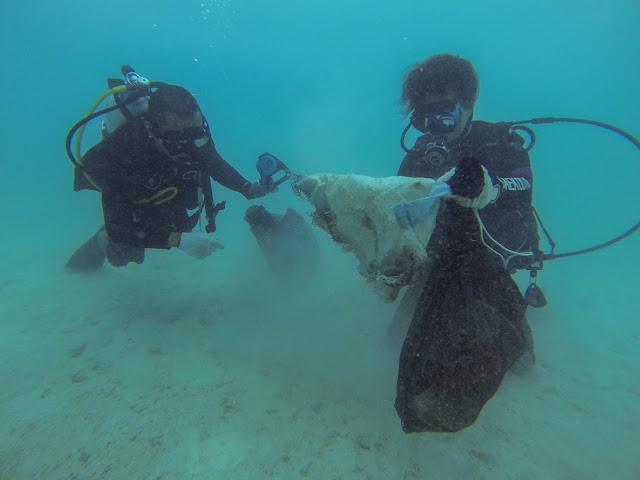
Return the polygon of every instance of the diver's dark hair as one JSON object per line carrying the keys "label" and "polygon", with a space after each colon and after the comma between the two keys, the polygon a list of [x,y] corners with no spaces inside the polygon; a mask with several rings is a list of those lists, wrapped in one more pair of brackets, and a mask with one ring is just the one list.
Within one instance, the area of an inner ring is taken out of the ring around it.
{"label": "diver's dark hair", "polygon": [[152,120],[157,120],[164,114],[168,112],[174,113],[178,118],[191,118],[196,112],[200,112],[200,108],[196,100],[190,92],[184,88],[176,85],[164,85],[151,93],[148,105],[148,112]]}
{"label": "diver's dark hair", "polygon": [[438,54],[429,57],[413,66],[406,75],[403,83],[401,101],[405,113],[409,113],[417,107],[430,103],[430,98],[446,96],[453,93],[457,95],[463,106],[472,108],[478,96],[479,80],[476,72],[471,62],[458,56],[450,54]]}

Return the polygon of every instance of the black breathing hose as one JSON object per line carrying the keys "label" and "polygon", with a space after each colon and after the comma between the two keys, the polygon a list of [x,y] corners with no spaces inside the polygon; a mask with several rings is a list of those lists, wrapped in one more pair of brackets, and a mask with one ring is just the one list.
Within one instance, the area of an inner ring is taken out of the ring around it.
{"label": "black breathing hose", "polygon": [[[531,119],[506,123],[513,129],[522,129],[528,132],[531,136],[531,141],[526,150],[530,150],[535,142],[535,136],[532,130],[521,124],[549,124],[558,122],[567,123],[579,123],[592,125],[607,129],[622,136],[631,142],[636,148],[640,149],[640,141],[627,132],[613,125],[597,121],[585,119],[562,117],[558,118],[554,117],[540,117]],[[592,252],[612,245],[622,240],[637,231],[640,227],[640,221],[629,229],[616,237],[606,242],[588,248],[564,253],[556,254],[553,251],[555,245],[536,211],[536,217],[552,248],[551,253],[542,255],[541,260],[549,260],[579,255]]]}

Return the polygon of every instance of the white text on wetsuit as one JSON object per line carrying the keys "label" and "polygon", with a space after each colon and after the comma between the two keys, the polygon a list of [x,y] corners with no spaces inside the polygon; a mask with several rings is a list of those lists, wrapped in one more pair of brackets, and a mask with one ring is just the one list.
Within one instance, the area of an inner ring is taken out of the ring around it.
{"label": "white text on wetsuit", "polygon": [[532,187],[530,182],[526,178],[520,177],[513,177],[509,178],[497,177],[501,184],[502,184],[503,190],[515,191],[519,191],[530,190]]}

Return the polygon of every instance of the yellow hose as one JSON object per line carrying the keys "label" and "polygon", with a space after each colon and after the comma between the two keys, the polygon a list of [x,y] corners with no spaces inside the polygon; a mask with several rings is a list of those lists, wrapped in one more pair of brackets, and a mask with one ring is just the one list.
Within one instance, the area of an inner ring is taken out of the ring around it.
{"label": "yellow hose", "polygon": [[[93,103],[86,116],[92,115],[102,101],[108,96],[113,94],[114,95],[125,92],[127,89],[127,85],[121,85],[105,92]],[[76,157],[79,164],[83,165],[81,150],[81,140],[86,124],[83,124],[80,128],[76,135],[75,150]],[[97,190],[101,192],[101,188],[99,186],[87,172],[83,170],[83,174],[87,179]]]}
{"label": "yellow hose", "polygon": [[[117,94],[122,93],[127,91],[127,85],[122,85],[107,91],[100,96],[94,103],[88,111],[87,116],[93,114],[102,101],[108,96],[112,94]],[[76,157],[82,166],[81,145],[81,140],[86,124],[79,128],[79,130],[76,137],[75,148]]]}

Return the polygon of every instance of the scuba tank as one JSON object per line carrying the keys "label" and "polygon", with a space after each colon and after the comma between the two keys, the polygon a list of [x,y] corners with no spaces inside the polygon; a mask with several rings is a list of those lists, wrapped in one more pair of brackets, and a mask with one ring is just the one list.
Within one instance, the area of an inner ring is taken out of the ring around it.
{"label": "scuba tank", "polygon": [[[163,82],[150,81],[136,73],[133,68],[128,65],[124,65],[121,70],[126,80],[110,78],[107,80],[109,89],[99,97],[93,104],[86,115],[70,129],[65,142],[67,154],[72,163],[83,173],[81,141],[86,126],[91,120],[103,116],[111,115],[108,121],[103,122],[103,136],[112,133],[126,121],[141,115],[147,111],[151,90],[167,84]],[[110,101],[110,105],[98,110],[99,106],[106,101]]]}
{"label": "scuba tank", "polygon": [[[102,133],[103,137],[112,133],[131,118],[139,116],[147,112],[150,96],[147,94],[142,96],[130,89],[120,93],[115,93],[106,99],[105,104],[107,108],[113,106],[118,105],[119,108],[106,113],[102,126]],[[110,89],[120,85],[127,85],[134,88],[144,89],[148,91],[150,87],[150,83],[148,79],[137,74],[133,68],[128,65],[124,65],[121,70],[125,80],[108,78],[108,85]]]}

